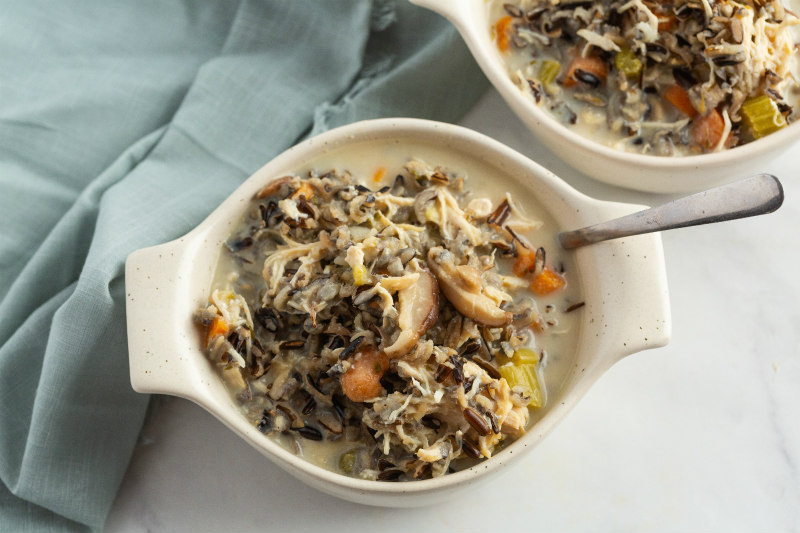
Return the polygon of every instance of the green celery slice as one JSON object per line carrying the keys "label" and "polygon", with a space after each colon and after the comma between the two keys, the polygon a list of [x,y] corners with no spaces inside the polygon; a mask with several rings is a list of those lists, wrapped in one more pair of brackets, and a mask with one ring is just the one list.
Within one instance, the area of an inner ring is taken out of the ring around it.
{"label": "green celery slice", "polygon": [[500,366],[498,370],[503,378],[505,378],[511,388],[519,386],[526,390],[530,393],[531,399],[529,407],[536,408],[542,407],[544,400],[542,390],[540,386],[536,372],[536,364],[523,364],[519,365],[511,364]]}
{"label": "green celery slice", "polygon": [[560,72],[561,66],[558,61],[547,59],[549,60],[543,60],[539,66],[538,73],[539,81],[544,85],[549,85],[553,83]]}
{"label": "green celery slice", "polygon": [[786,121],[775,103],[768,95],[763,94],[758,96],[748,98],[741,106],[741,111],[743,118],[745,124],[754,138],[758,139],[774,132],[786,126]]}
{"label": "green celery slice", "polygon": [[628,79],[634,79],[638,78],[642,70],[642,61],[637,57],[633,51],[626,47],[614,56],[614,65],[617,70],[625,74]]}

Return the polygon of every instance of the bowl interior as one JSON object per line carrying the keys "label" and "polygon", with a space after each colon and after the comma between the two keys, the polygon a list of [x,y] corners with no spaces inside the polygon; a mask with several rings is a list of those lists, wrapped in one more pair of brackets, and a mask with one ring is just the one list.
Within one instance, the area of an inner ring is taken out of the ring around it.
{"label": "bowl interior", "polygon": [[[497,471],[543,437],[610,365],[626,354],[667,343],[669,335],[669,312],[660,236],[652,234],[597,245],[565,253],[565,257],[574,267],[570,283],[576,283],[586,305],[580,309],[573,353],[566,356],[548,381],[548,404],[538,412],[532,430],[477,467],[431,480],[392,484],[352,479],[309,464],[261,433],[247,421],[201,349],[201,333],[191,320],[194,310],[206,304],[222,246],[242,216],[252,196],[272,179],[344,161],[356,175],[374,167],[372,162],[398,156],[423,158],[427,163],[467,170],[469,180],[481,181],[481,188],[488,191],[510,191],[531,216],[542,214],[555,233],[561,229],[571,229],[637,210],[637,206],[595,201],[575,191],[546,170],[499,143],[463,128],[413,119],[386,119],[360,123],[328,132],[286,152],[254,174],[193,231],[175,242],[137,252],[128,260],[127,273],[131,377],[135,390],[179,395],[201,405],[280,466],[321,489],[343,497],[383,505],[405,505],[421,503],[434,491],[447,492]],[[403,499],[380,499],[387,494],[403,494]]]}

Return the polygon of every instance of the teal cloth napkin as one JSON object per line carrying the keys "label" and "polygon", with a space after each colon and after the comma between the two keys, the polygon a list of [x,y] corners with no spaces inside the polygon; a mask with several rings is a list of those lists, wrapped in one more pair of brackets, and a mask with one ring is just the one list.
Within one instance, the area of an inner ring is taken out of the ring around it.
{"label": "teal cloth napkin", "polygon": [[128,463],[144,418],[148,397],[132,392],[128,372],[123,265],[130,251],[177,238],[196,225],[245,178],[271,158],[310,134],[357,120],[385,116],[411,116],[457,121],[488,85],[455,31],[441,17],[403,2],[333,1],[122,0],[0,1],[0,531],[101,530]]}

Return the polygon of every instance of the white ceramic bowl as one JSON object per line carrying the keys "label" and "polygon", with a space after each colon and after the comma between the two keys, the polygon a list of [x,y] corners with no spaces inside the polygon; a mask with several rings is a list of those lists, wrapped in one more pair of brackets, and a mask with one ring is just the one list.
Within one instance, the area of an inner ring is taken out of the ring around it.
{"label": "white ceramic bowl", "polygon": [[669,193],[696,191],[762,171],[775,156],[800,138],[800,121],[760,140],[721,152],[683,157],[662,157],[624,152],[590,140],[563,125],[538,106],[511,81],[503,60],[492,39],[487,0],[410,0],[415,4],[431,9],[450,20],[458,30],[485,74],[512,109],[540,141],[570,165],[589,176],[614,185],[650,192]]}
{"label": "white ceramic bowl", "polygon": [[525,435],[477,467],[429,480],[395,483],[359,480],[324,470],[291,453],[260,432],[243,417],[214,368],[202,351],[200,334],[192,319],[193,311],[207,302],[214,270],[223,245],[253,195],[272,179],[291,173],[319,154],[362,143],[376,143],[391,139],[394,143],[414,142],[442,149],[449,155],[493,167],[499,175],[518,182],[544,205],[560,229],[572,229],[639,210],[641,206],[598,201],[580,194],[544,168],[494,140],[462,127],[413,119],[385,119],[357,123],[324,133],[287,151],[256,172],[195,229],[178,240],[132,253],[126,263],[127,312],[131,383],[137,392],[169,394],[186,398],[200,405],[283,469],[320,490],[355,502],[389,506],[410,506],[434,503],[491,477],[519,459],[556,425],[603,372],[625,355],[668,343],[670,332],[668,294],[660,234],[651,234],[597,244],[573,251],[580,290],[586,305],[581,311],[577,349],[561,390],[549,390],[549,399],[540,419]]}

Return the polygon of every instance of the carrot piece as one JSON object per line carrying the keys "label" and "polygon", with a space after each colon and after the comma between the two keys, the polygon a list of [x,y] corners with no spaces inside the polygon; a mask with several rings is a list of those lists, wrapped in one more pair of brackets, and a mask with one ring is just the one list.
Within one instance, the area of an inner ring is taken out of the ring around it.
{"label": "carrot piece", "polygon": [[375,172],[373,175],[372,180],[374,183],[378,183],[382,180],[385,175],[386,171],[385,167],[379,167]]}
{"label": "carrot piece", "polygon": [[521,277],[533,270],[535,262],[536,253],[535,251],[521,246],[517,246],[517,257],[512,268],[513,271],[516,276]]}
{"label": "carrot piece", "polygon": [[660,32],[668,32],[673,30],[675,25],[676,19],[675,15],[671,13],[658,13],[657,16],[658,21],[658,25],[657,30]]}
{"label": "carrot piece", "polygon": [[573,58],[568,67],[564,83],[564,87],[573,87],[580,79],[576,77],[576,71],[581,70],[584,74],[595,76],[601,85],[606,82],[608,71],[608,67],[605,61],[599,57],[593,56],[585,57],[577,56]]}
{"label": "carrot piece", "polygon": [[340,376],[340,384],[345,395],[353,402],[363,402],[380,395],[383,390],[380,380],[389,366],[389,360],[384,352],[380,352],[372,348],[367,348],[359,351],[351,360],[352,365],[345,373]]}
{"label": "carrot piece", "polygon": [[495,25],[495,36],[498,49],[502,52],[507,52],[509,48],[509,32],[512,21],[512,16],[505,16],[499,19]]}
{"label": "carrot piece", "polygon": [[693,119],[698,113],[696,109],[693,106],[686,90],[679,85],[675,84],[672,84],[663,91],[663,97],[675,107],[683,113]]}
{"label": "carrot piece", "polygon": [[228,331],[228,326],[224,319],[220,316],[216,316],[208,327],[206,337],[206,346],[210,345],[214,338],[215,338],[219,335],[223,335]]}
{"label": "carrot piece", "polygon": [[307,181],[303,181],[298,189],[292,194],[291,198],[295,199],[302,195],[305,196],[306,200],[310,200],[314,194],[314,188]]}
{"label": "carrot piece", "polygon": [[693,140],[705,150],[713,149],[719,142],[724,130],[724,120],[720,112],[715,109],[703,116],[696,117],[690,129]]}
{"label": "carrot piece", "polygon": [[547,267],[535,276],[531,285],[531,289],[535,294],[542,295],[548,294],[560,289],[566,285],[566,281],[564,277],[551,269]]}

